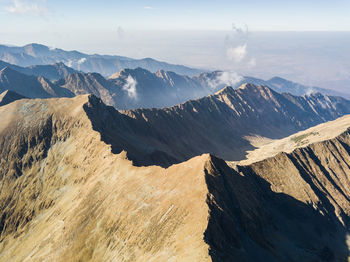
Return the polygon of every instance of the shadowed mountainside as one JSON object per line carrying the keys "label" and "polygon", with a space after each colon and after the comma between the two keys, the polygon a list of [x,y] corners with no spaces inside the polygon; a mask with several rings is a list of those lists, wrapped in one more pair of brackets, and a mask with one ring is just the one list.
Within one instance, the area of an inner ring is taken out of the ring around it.
{"label": "shadowed mountainside", "polygon": [[0,92],[7,90],[13,91],[23,96],[30,98],[39,98],[62,97],[72,97],[75,95],[67,89],[61,87],[55,84],[43,77],[38,77],[30,75],[26,75],[16,71],[8,67],[4,67],[0,72]]}
{"label": "shadowed mountainside", "polygon": [[182,103],[187,100],[197,98],[211,94],[213,90],[205,88],[189,77],[176,74],[176,73],[160,70],[155,73],[149,71],[141,68],[134,69],[124,69],[106,79],[101,75],[97,73],[78,73],[70,75],[56,82],[56,84],[71,91],[76,95],[85,94],[93,94],[101,98],[106,104],[114,106],[119,109],[151,108],[155,107],[160,108]]}
{"label": "shadowed mountainside", "polygon": [[[349,196],[350,148],[350,133],[346,131],[325,141],[321,141],[245,166],[239,165],[232,169],[222,160],[211,155],[203,155],[165,169],[157,166],[136,167],[127,159],[125,150],[118,155],[111,153],[111,147],[100,140],[105,134],[94,131],[92,124],[103,114],[108,115],[111,108],[103,106],[100,100],[91,96],[79,96],[74,98],[22,100],[0,107],[0,188],[0,261],[38,261],[48,259],[52,261],[159,261],[287,261],[345,261],[349,258],[347,241],[350,206]],[[350,117],[341,122],[347,121],[350,129]],[[338,125],[337,120],[328,124]],[[323,127],[320,132],[328,129]]]}
{"label": "shadowed mountainside", "polygon": [[92,120],[93,128],[101,133],[102,140],[111,145],[113,152],[118,153],[126,149],[129,158],[137,165],[150,165],[154,164],[166,166],[186,160],[194,156],[206,153],[211,153],[227,160],[240,160],[245,157],[246,151],[254,148],[245,136],[260,136],[270,138],[280,138],[326,121],[332,120],[342,115],[350,113],[350,101],[337,97],[330,97],[319,94],[300,97],[296,97],[286,94],[279,94],[266,87],[247,84],[236,90],[230,87],[225,88],[216,94],[196,100],[192,100],[177,106],[161,109],[142,109],[123,111],[119,112],[111,107],[106,107],[99,99],[91,98],[90,105],[84,108]]}

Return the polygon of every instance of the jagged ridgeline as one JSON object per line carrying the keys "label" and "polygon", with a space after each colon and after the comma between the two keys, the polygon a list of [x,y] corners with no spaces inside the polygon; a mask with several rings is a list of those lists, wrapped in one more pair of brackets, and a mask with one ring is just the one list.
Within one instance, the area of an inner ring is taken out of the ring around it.
{"label": "jagged ridgeline", "polygon": [[230,86],[235,89],[243,84],[248,83],[264,86],[268,86],[279,93],[288,93],[299,96],[316,92],[333,96],[338,96],[349,98],[349,94],[322,88],[305,86],[279,77],[274,77],[268,80],[264,80],[252,77],[239,75],[235,72],[219,71],[200,73],[203,71],[164,63],[149,59],[135,60],[123,57],[92,55],[88,55],[74,51],[66,51],[59,49],[53,49],[40,45],[33,44],[22,47],[16,47],[0,46],[0,58],[6,61],[0,61],[0,93],[9,90],[29,98],[70,97],[83,94],[93,94],[101,98],[104,103],[115,107],[121,110],[143,108],[162,108],[177,105],[189,100],[197,99],[213,94],[226,86]]}
{"label": "jagged ridgeline", "polygon": [[[226,88],[217,94],[170,108],[127,111],[120,112],[106,105],[95,96],[85,95],[69,98],[38,99],[32,100],[5,93],[1,97],[10,97],[12,102],[0,107],[0,261],[257,261],[348,261],[349,212],[350,120],[348,116],[293,134],[294,132],[338,117],[349,112],[349,102],[343,99],[319,95],[300,97],[278,94],[266,87],[246,85],[237,90]],[[205,152],[212,152],[225,158],[234,155],[237,161],[246,157],[241,152],[255,147],[244,137],[255,135],[280,138],[289,134],[293,135],[280,141],[274,141],[276,147],[255,149],[270,153],[258,162],[253,159],[258,153],[251,152],[247,155],[250,162],[228,162]],[[287,153],[278,153],[277,147],[288,148]]]}

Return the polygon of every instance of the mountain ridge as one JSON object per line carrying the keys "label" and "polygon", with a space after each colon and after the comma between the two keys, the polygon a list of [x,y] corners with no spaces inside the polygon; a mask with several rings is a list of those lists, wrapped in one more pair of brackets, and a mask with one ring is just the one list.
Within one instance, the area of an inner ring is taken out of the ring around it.
{"label": "mountain ridge", "polygon": [[[349,231],[350,201],[345,196],[349,194],[347,173],[350,165],[350,134],[346,133],[331,141],[327,140],[287,154],[282,154],[248,166],[239,166],[235,169],[229,167],[225,161],[210,154],[201,155],[182,163],[163,168],[156,166],[134,167],[123,149],[118,155],[111,152],[113,146],[103,142],[106,132],[96,132],[94,125],[100,116],[114,108],[103,106],[101,100],[92,95],[84,95],[71,98],[19,100],[0,108],[0,117],[4,123],[0,126],[0,180],[1,184],[0,197],[1,218],[0,223],[0,261],[22,261],[26,259],[40,260],[48,257],[56,261],[90,261],[123,259],[127,261],[171,260],[175,258],[184,261],[255,261],[290,262],[298,260],[305,261],[345,261],[349,257],[346,237]],[[103,110],[99,113],[87,112],[87,108],[94,111]],[[350,128],[350,117],[346,122]],[[126,122],[120,121],[124,128]]]}
{"label": "mountain ridge", "polygon": [[[243,88],[239,89],[227,88],[217,94],[186,102],[176,106],[160,109],[142,109],[117,111],[111,107],[106,107],[97,97],[91,97],[90,102],[86,109],[87,114],[96,120],[93,124],[94,129],[102,133],[102,141],[112,145],[113,153],[118,153],[125,149],[128,153],[128,157],[137,165],[150,165],[155,164],[165,166],[181,162],[201,153],[211,153],[227,160],[243,160],[247,151],[255,148],[246,136],[255,135],[276,139],[284,137],[307,128],[339,117],[350,112],[350,102],[344,99],[325,96],[315,98],[311,96],[301,97],[279,94],[267,87],[259,87],[249,84]],[[330,107],[322,108],[327,99]]]}

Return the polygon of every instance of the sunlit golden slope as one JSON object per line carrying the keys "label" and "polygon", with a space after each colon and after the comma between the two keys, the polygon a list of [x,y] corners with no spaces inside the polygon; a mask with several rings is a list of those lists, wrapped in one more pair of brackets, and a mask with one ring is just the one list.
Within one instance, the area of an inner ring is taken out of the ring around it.
{"label": "sunlit golden slope", "polygon": [[144,168],[134,167],[124,154],[116,155],[111,154],[110,147],[101,142],[99,134],[93,131],[89,120],[83,110],[83,104],[88,102],[88,96],[81,96],[73,99],[43,100],[27,100],[13,103],[8,106],[0,108],[1,119],[5,119],[5,123],[1,126],[1,178],[0,209],[2,214],[1,225],[1,261],[22,261],[27,259],[33,261],[85,261],[89,260],[98,261],[165,261],[173,259],[177,261],[209,260],[208,247],[202,239],[207,224],[208,208],[205,203],[207,194],[204,175],[204,163],[209,156],[197,157],[185,163],[165,169],[156,166]]}
{"label": "sunlit golden slope", "polygon": [[[346,261],[349,255],[348,241],[350,206],[349,197],[350,136],[347,131],[332,139],[325,140],[288,153],[283,153],[250,165],[230,167],[222,160],[211,155],[202,155],[165,169],[157,166],[135,167],[126,157],[126,152],[112,154],[110,146],[101,141],[100,133],[93,131],[91,115],[86,113],[87,107],[91,112],[105,107],[96,107],[97,99],[88,95],[69,99],[22,100],[0,107],[0,190],[0,261],[242,261]],[[350,125],[350,120],[342,126]]]}

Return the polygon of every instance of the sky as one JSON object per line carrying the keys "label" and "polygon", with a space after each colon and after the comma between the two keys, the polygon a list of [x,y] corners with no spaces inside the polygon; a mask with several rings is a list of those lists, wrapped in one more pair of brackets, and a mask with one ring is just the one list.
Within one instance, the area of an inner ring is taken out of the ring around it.
{"label": "sky", "polygon": [[129,56],[135,58],[151,57],[165,61],[208,69],[218,69],[234,71],[259,77],[267,78],[277,75],[288,77],[307,84],[324,86],[333,85],[340,90],[350,86],[350,77],[348,73],[350,47],[350,0],[278,0],[238,0],[212,0],[190,1],[179,0],[175,1],[163,0],[101,0],[95,1],[69,0],[0,0],[0,44],[19,45],[35,42],[69,50],[77,50],[89,53],[111,54]]}
{"label": "sky", "polygon": [[189,1],[179,0],[175,1],[157,0],[130,0],[126,1],[110,0],[86,1],[78,0],[0,0],[1,22],[10,25],[11,30],[22,31],[42,29],[46,30],[53,25],[57,30],[98,29],[107,30],[116,26],[123,26],[129,29],[164,30],[176,29],[181,30],[193,29],[198,30],[227,30],[233,21],[249,24],[251,30],[275,31],[296,30],[326,31],[331,30],[350,30],[350,20],[349,16],[350,0],[300,0],[288,1],[267,0],[263,1],[259,0],[211,0]]}

